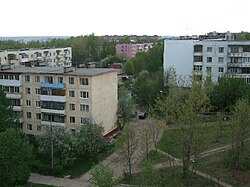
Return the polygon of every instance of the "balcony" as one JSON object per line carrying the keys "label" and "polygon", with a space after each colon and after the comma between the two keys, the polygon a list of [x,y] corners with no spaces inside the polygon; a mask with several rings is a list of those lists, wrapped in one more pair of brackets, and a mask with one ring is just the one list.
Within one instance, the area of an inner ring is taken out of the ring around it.
{"label": "balcony", "polygon": [[21,97],[21,93],[7,93],[6,96],[6,98],[13,99],[20,99]]}
{"label": "balcony", "polygon": [[202,61],[200,62],[194,62],[193,65],[200,66],[202,66],[203,62]]}
{"label": "balcony", "polygon": [[66,96],[62,96],[50,95],[40,95],[40,100],[43,101],[47,101],[62,102],[66,102]]}
{"label": "balcony", "polygon": [[44,113],[54,114],[65,115],[65,110],[59,110],[51,109],[41,108],[41,112]]}
{"label": "balcony", "polygon": [[16,111],[21,111],[21,106],[13,106],[13,110]]}
{"label": "balcony", "polygon": [[22,84],[21,80],[14,80],[4,79],[0,79],[0,85],[5,86],[13,86],[18,87],[22,85]]}
{"label": "balcony", "polygon": [[63,122],[57,122],[43,121],[42,119],[41,124],[44,125],[51,125],[52,124],[54,126],[65,126],[65,123]]}
{"label": "balcony", "polygon": [[62,83],[52,83],[44,82],[40,84],[41,89],[42,88],[53,89],[64,89],[65,87],[66,86]]}
{"label": "balcony", "polygon": [[19,62],[24,63],[29,61],[29,58],[21,58],[20,57]]}

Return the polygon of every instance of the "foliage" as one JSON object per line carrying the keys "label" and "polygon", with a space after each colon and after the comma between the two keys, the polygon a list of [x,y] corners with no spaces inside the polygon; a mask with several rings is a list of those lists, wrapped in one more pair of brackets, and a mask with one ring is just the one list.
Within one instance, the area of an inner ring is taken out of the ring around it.
{"label": "foliage", "polygon": [[1,179],[0,177],[0,182],[3,183],[7,184],[9,186],[13,186],[17,184],[22,184],[27,182],[30,175],[31,169],[31,163],[33,158],[32,147],[29,143],[28,139],[25,135],[18,131],[12,128],[8,128],[5,132],[1,132],[0,135],[0,173]]}
{"label": "foliage", "polygon": [[236,40],[250,40],[250,33],[248,32],[242,32],[236,35]]}
{"label": "foliage", "polygon": [[91,169],[91,176],[92,174],[91,182],[91,186],[96,187],[110,187],[114,186],[115,182],[113,178],[114,174],[114,171],[107,167],[106,168],[103,164],[99,164],[95,166]]}
{"label": "foliage", "polygon": [[143,165],[142,170],[142,172],[140,174],[140,185],[145,186],[153,186],[158,183],[161,179],[159,175],[158,176],[158,172],[153,168],[153,164],[149,161],[148,161]]}
{"label": "foliage", "polygon": [[6,98],[6,96],[2,87],[1,85],[0,88],[0,122],[1,120],[0,128],[0,132],[4,131],[8,128],[14,127],[12,128],[17,128],[17,123],[15,118],[14,113],[11,106],[11,100]]}
{"label": "foliage", "polygon": [[229,111],[231,106],[235,105],[235,104],[238,99],[245,98],[248,100],[250,99],[250,85],[245,82],[244,79],[236,78],[224,77],[220,79],[220,81],[214,87],[213,91],[212,91],[210,96],[211,104],[217,109],[225,111]]}
{"label": "foliage", "polygon": [[115,55],[108,55],[108,56],[101,60],[101,67],[105,67],[105,68],[110,66],[111,64],[121,62],[121,58],[119,56]]}
{"label": "foliage", "polygon": [[132,60],[128,60],[125,64],[125,65],[124,69],[126,74],[131,75],[133,75],[135,72],[135,68]]}

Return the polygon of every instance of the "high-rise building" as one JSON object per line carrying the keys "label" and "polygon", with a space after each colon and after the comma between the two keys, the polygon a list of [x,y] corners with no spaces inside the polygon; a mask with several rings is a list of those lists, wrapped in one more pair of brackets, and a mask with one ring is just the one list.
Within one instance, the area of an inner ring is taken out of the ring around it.
{"label": "high-rise building", "polygon": [[85,125],[89,123],[98,123],[104,127],[104,135],[116,129],[117,95],[117,71],[110,69],[92,68],[94,69],[81,68],[77,69],[73,68],[59,67],[17,67],[10,69],[2,67],[0,71],[0,85],[2,85],[7,98],[11,99],[13,106],[13,110],[20,120],[20,126],[26,134],[35,134],[41,129],[41,125],[54,125],[66,127],[68,129],[74,131],[78,129],[81,125]]}

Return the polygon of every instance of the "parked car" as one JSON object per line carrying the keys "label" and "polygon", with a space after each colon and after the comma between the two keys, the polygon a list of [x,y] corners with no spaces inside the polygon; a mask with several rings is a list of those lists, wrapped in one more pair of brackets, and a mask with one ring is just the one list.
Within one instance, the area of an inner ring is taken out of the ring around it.
{"label": "parked car", "polygon": [[138,116],[140,120],[141,119],[145,119],[146,118],[148,114],[145,112],[140,112]]}

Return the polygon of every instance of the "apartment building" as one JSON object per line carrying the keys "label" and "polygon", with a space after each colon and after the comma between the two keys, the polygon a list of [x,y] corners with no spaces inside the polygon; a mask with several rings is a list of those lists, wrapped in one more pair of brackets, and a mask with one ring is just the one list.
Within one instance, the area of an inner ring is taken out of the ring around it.
{"label": "apartment building", "polygon": [[73,64],[71,62],[72,56],[72,52],[71,47],[66,47],[64,48],[34,48],[28,49],[8,50],[0,50],[0,65],[13,65],[34,66],[58,66],[69,67]]}
{"label": "apartment building", "polygon": [[164,69],[165,75],[169,69],[174,68],[177,74],[186,77],[191,76],[193,73],[200,79],[205,76],[206,77],[210,77],[213,82],[217,82],[219,78],[225,74],[229,74],[246,79],[246,81],[250,83],[250,41],[244,41],[216,40],[210,39],[212,40],[164,40]]}
{"label": "apartment building", "polygon": [[146,52],[151,48],[153,47],[153,43],[144,43],[142,44],[116,44],[116,55],[120,56],[122,59],[126,60],[131,58],[135,56],[137,54],[135,53],[142,52]]}
{"label": "apartment building", "polygon": [[41,130],[41,125],[53,125],[62,126],[72,131],[78,130],[81,125],[85,125],[89,123],[98,123],[104,127],[104,135],[116,129],[117,93],[117,71],[110,69],[92,68],[94,69],[78,68],[80,69],[61,67],[16,67],[11,69],[0,70],[0,85],[2,85],[6,93],[6,97],[12,100],[13,110],[20,120],[20,126],[26,134],[35,134]]}

